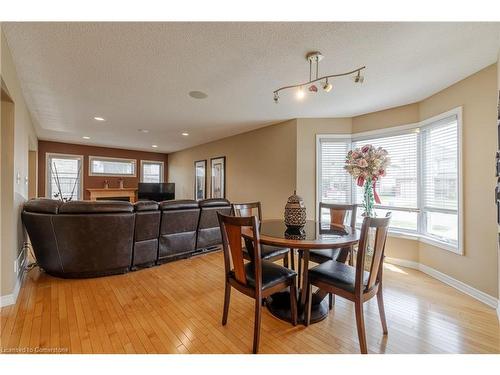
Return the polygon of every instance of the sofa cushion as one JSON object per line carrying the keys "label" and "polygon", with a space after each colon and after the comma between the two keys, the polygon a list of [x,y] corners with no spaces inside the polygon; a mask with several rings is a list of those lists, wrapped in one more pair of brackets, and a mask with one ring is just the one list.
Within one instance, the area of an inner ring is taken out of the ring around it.
{"label": "sofa cushion", "polygon": [[194,200],[171,200],[169,201],[164,201],[160,203],[160,208],[162,211],[169,210],[179,210],[188,209],[199,208],[198,202]]}
{"label": "sofa cushion", "polygon": [[230,206],[230,202],[228,200],[219,198],[209,198],[211,199],[200,200],[199,202],[199,206],[202,207],[213,207]]}
{"label": "sofa cushion", "polygon": [[29,212],[41,213],[52,214],[58,214],[59,208],[63,203],[59,200],[44,198],[35,198],[28,201],[24,203],[24,211]]}
{"label": "sofa cushion", "polygon": [[71,214],[94,213],[133,213],[134,207],[130,202],[120,201],[107,201],[104,200],[100,201],[72,201],[64,203],[59,207],[59,214]]}
{"label": "sofa cushion", "polygon": [[158,202],[147,200],[143,200],[145,201],[139,201],[134,204],[134,211],[138,212],[143,211],[154,211],[158,210],[159,206]]}

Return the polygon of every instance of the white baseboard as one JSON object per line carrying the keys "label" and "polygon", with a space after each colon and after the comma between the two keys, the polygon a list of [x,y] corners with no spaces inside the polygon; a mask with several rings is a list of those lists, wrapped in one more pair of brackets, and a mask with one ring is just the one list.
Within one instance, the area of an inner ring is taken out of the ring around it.
{"label": "white baseboard", "polygon": [[413,261],[396,258],[386,257],[385,261],[392,264],[418,270],[462,292],[495,309],[500,321],[500,305],[498,299],[471,286],[443,273],[423,264]]}
{"label": "white baseboard", "polygon": [[18,277],[13,291],[11,294],[0,296],[0,307],[4,307],[15,304],[21,287],[22,282],[24,277],[23,276],[19,278]]}

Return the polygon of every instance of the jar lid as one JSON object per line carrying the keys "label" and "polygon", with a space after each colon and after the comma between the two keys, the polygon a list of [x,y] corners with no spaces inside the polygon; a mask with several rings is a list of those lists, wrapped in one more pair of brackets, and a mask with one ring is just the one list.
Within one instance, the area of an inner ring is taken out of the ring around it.
{"label": "jar lid", "polygon": [[287,203],[298,203],[303,202],[303,198],[301,196],[297,195],[295,189],[293,194],[288,198]]}

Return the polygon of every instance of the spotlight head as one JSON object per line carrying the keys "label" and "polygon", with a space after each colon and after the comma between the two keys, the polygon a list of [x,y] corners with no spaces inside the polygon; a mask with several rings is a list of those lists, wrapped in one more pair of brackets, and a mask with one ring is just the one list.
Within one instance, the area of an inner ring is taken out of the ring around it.
{"label": "spotlight head", "polygon": [[301,100],[305,97],[305,93],[302,87],[303,86],[299,87],[297,93],[296,92],[297,99]]}
{"label": "spotlight head", "polygon": [[364,82],[364,76],[361,75],[360,71],[358,71],[356,77],[355,75],[354,82],[356,83],[360,83],[360,84]]}
{"label": "spotlight head", "polygon": [[332,90],[333,86],[328,82],[328,78],[327,77],[326,81],[323,86],[323,90],[328,93]]}
{"label": "spotlight head", "polygon": [[308,90],[311,92],[315,93],[318,92],[318,89],[316,85],[312,84],[313,85],[309,86]]}
{"label": "spotlight head", "polygon": [[276,104],[280,103],[279,102],[279,96],[277,92],[275,92],[274,95],[273,99]]}

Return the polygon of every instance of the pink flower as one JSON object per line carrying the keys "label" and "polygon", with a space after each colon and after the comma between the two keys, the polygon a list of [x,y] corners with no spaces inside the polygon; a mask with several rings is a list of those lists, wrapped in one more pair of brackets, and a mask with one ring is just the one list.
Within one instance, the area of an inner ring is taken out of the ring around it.
{"label": "pink flower", "polygon": [[358,166],[361,168],[366,168],[368,166],[368,162],[364,159],[360,159],[358,162]]}
{"label": "pink flower", "polygon": [[371,146],[372,145],[366,145],[362,147],[361,151],[364,153],[366,153],[370,150]]}

